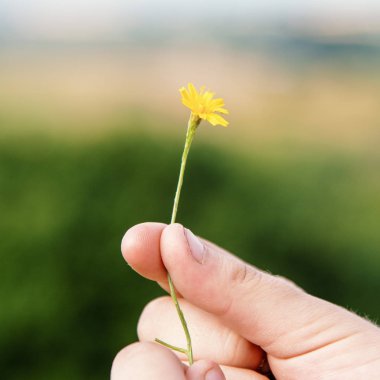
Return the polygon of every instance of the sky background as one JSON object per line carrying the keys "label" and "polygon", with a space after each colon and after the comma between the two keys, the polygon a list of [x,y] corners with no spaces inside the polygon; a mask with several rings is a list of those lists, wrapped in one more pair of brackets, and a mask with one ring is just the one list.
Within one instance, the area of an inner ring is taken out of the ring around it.
{"label": "sky background", "polygon": [[302,24],[303,19],[306,25],[311,22],[322,23],[331,27],[338,25],[347,27],[350,31],[369,32],[378,31],[380,23],[380,1],[376,0],[302,0],[268,0],[264,2],[260,1],[244,0],[231,1],[223,0],[210,0],[206,2],[200,0],[186,1],[164,0],[159,1],[147,0],[132,1],[112,0],[67,0],[63,1],[53,0],[0,0],[0,33],[4,36],[24,39],[81,39],[114,38],[137,26],[144,25],[188,26],[191,22],[208,21],[216,21],[221,23],[240,22],[244,20],[264,20],[271,21],[285,18]]}

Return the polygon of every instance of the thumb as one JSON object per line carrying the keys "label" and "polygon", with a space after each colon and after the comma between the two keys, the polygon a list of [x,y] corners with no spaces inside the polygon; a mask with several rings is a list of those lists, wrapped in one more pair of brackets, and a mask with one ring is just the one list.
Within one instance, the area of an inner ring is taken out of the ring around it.
{"label": "thumb", "polygon": [[368,322],[342,308],[308,294],[287,280],[264,272],[242,261],[231,254],[211,243],[197,237],[189,230],[178,224],[172,224],[163,229],[160,241],[160,248],[162,260],[173,280],[175,286],[184,298],[206,311],[219,316],[224,323],[247,339],[263,348],[268,354],[281,358],[294,357],[346,338],[360,331],[372,331],[373,326]]}

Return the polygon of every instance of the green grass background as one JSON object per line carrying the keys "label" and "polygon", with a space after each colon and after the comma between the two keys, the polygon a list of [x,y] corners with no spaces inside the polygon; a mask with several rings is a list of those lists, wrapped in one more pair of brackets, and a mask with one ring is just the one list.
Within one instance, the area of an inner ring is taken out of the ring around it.
{"label": "green grass background", "polygon": [[[0,289],[0,359],[1,377],[5,379],[103,379],[108,377],[113,358],[119,349],[136,339],[136,324],[142,308],[150,299],[164,293],[157,285],[139,277],[124,262],[120,253],[120,241],[125,231],[134,224],[146,221],[168,222],[170,216],[183,140],[152,134],[118,133],[85,143],[28,133],[11,137],[2,136],[0,143],[0,260],[1,266]],[[380,206],[379,155],[346,154],[335,150],[299,150],[292,154],[272,156],[249,152],[239,152],[207,144],[200,137],[191,151],[177,220],[196,233],[213,241],[263,269],[289,277],[311,293],[352,309],[375,320],[380,316],[379,294],[380,240],[379,228]]]}

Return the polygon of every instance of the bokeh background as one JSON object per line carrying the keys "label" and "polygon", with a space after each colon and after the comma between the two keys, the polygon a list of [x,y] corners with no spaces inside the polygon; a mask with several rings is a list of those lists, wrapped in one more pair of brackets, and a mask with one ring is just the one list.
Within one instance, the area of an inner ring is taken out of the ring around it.
{"label": "bokeh background", "polygon": [[190,157],[178,220],[200,235],[216,242],[261,268],[287,276],[313,294],[335,302],[375,321],[380,315],[380,230],[380,3],[376,0],[284,1],[204,1],[39,0],[0,0],[0,370],[2,379],[103,379],[108,377],[113,357],[120,348],[135,340],[138,315],[149,300],[164,293],[153,283],[139,277],[121,260],[120,239],[129,227],[142,221],[169,221],[188,115],[180,103],[178,88],[190,81],[210,88],[223,97],[230,112],[230,128],[200,126]]}

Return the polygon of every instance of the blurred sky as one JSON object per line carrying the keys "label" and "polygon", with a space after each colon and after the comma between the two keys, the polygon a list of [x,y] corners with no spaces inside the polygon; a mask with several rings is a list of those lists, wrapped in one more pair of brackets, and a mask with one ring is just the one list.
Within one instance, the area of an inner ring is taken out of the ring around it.
{"label": "blurred sky", "polygon": [[141,23],[155,24],[166,23],[176,25],[196,23],[200,20],[213,20],[225,22],[247,18],[259,20],[271,20],[284,17],[330,20],[330,24],[346,24],[350,30],[371,31],[380,29],[380,0],[268,0],[264,1],[252,0],[210,0],[206,1],[200,0],[185,1],[171,0],[141,0],[137,1],[105,0],[0,0],[0,36],[24,39],[71,39],[114,38]]}

